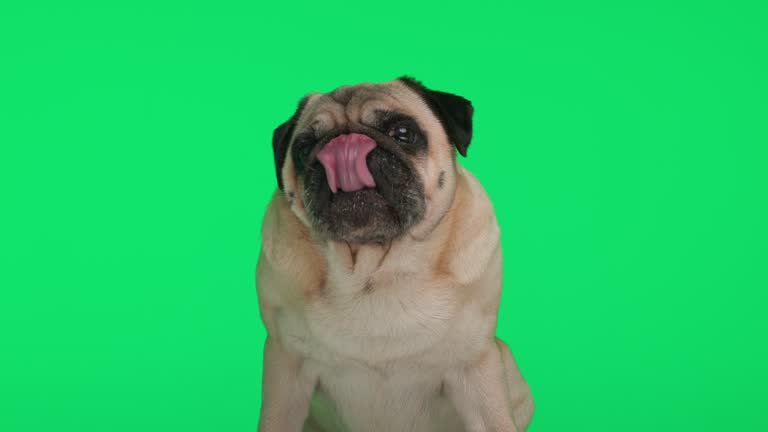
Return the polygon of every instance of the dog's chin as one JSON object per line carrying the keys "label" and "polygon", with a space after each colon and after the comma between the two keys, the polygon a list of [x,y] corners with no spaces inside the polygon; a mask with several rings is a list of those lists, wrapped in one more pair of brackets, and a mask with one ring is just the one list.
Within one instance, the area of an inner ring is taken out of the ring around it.
{"label": "dog's chin", "polygon": [[313,230],[319,237],[329,240],[361,244],[372,243],[386,243],[403,235],[423,218],[425,211],[425,201],[422,182],[415,174],[411,165],[386,152],[375,151],[368,157],[368,165],[376,184],[376,188],[366,188],[352,192],[339,191],[334,194],[329,188],[324,170],[320,164],[312,164],[304,175],[304,202],[309,214]]}
{"label": "dog's chin", "polygon": [[313,228],[320,236],[330,240],[354,243],[381,243],[386,242],[401,235],[407,227],[401,222],[395,209],[374,189],[365,189],[355,192],[339,192],[332,194],[322,203],[312,201],[313,215],[312,219]]}

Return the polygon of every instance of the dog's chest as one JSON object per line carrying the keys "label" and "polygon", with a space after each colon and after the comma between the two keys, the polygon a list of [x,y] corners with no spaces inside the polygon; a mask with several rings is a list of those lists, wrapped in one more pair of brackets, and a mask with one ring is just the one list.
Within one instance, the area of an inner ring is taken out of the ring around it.
{"label": "dog's chest", "polygon": [[301,311],[286,311],[278,316],[278,326],[282,339],[288,348],[320,362],[335,366],[346,363],[360,364],[377,367],[401,360],[426,364],[444,363],[447,359],[443,356],[466,342],[458,340],[464,334],[477,336],[488,325],[486,317],[462,304],[454,287],[441,285],[432,278],[416,273],[373,275],[357,278],[329,279],[324,294],[304,305]]}
{"label": "dog's chest", "polygon": [[320,425],[323,431],[346,432],[370,431],[385,432],[439,432],[461,431],[461,421],[451,403],[443,392],[440,371],[416,367],[402,367],[386,370],[375,370],[367,367],[353,366],[334,368],[320,366],[318,383],[310,408],[310,422]]}
{"label": "dog's chest", "polygon": [[[317,392],[313,401],[312,415],[320,422],[332,422],[325,429],[346,430],[332,423],[343,420],[349,430],[406,431],[452,431],[458,421],[452,406],[442,392],[442,382],[445,372],[472,359],[483,345],[481,336],[492,334],[493,320],[472,305],[462,304],[454,286],[438,286],[434,278],[413,273],[408,275],[387,275],[383,277],[349,278],[339,282],[348,285],[327,286],[325,297],[306,304],[301,312],[284,312],[278,318],[278,328],[286,347],[307,359],[305,365],[318,380]],[[372,424],[378,425],[376,429],[369,429]]]}

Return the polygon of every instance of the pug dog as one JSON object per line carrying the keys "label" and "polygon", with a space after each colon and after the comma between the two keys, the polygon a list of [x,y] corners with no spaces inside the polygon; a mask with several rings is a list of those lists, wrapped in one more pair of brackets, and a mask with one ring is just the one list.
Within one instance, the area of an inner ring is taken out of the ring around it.
{"label": "pug dog", "polygon": [[531,393],[507,345],[495,336],[502,281],[500,233],[492,204],[478,180],[458,163],[456,153],[466,156],[472,135],[473,107],[468,99],[449,93],[431,90],[412,78],[404,77],[384,83],[343,86],[327,94],[311,93],[302,99],[294,116],[274,130],[273,147],[278,186],[264,216],[257,280],[261,316],[268,333],[264,349],[262,402],[259,432],[521,432],[527,430],[534,408]]}

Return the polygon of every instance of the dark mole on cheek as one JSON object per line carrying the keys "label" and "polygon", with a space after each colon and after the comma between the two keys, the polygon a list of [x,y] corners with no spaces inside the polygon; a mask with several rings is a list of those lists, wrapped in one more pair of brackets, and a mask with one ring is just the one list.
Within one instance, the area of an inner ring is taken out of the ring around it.
{"label": "dark mole on cheek", "polygon": [[366,282],[364,286],[364,292],[371,292],[373,289],[373,281],[369,278]]}
{"label": "dark mole on cheek", "polygon": [[438,188],[441,189],[444,187],[445,181],[445,171],[441,171],[438,178]]}
{"label": "dark mole on cheek", "polygon": [[290,204],[292,204],[294,200],[295,196],[295,193],[292,191],[288,191],[287,194],[288,200]]}

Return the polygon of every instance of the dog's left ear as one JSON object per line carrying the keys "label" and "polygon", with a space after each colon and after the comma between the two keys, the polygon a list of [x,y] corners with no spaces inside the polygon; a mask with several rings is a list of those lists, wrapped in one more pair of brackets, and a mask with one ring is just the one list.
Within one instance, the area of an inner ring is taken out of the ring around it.
{"label": "dog's left ear", "polygon": [[295,126],[306,104],[308,98],[305,97],[300,101],[297,109],[291,118],[276,128],[273,133],[273,140],[272,140],[277,180],[280,190],[283,190],[282,170],[287,154],[288,149],[295,129]]}
{"label": "dog's left ear", "polygon": [[460,96],[453,94],[440,91],[430,90],[418,81],[409,77],[402,77],[398,79],[409,87],[413,91],[420,95],[440,121],[453,145],[457,148],[460,154],[465,157],[467,156],[467,149],[470,143],[472,136],[472,119],[474,110],[470,101]]}

